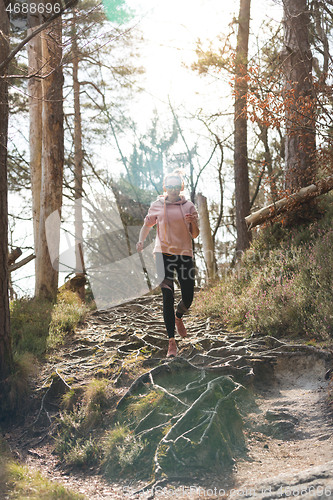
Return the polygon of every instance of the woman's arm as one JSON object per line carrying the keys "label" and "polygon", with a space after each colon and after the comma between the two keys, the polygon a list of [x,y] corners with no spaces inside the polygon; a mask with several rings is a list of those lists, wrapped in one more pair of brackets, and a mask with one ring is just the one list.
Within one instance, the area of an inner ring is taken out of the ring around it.
{"label": "woman's arm", "polygon": [[189,230],[191,234],[192,238],[196,238],[199,235],[200,231],[198,225],[197,219],[197,215],[196,215],[189,213],[190,214],[185,214],[185,221],[189,223]]}
{"label": "woman's arm", "polygon": [[199,235],[200,231],[199,229],[197,220],[195,220],[195,221],[191,223],[190,231],[192,236],[192,238],[196,238]]}
{"label": "woman's arm", "polygon": [[144,241],[148,235],[151,229],[152,228],[145,225],[143,225],[140,231],[139,238],[139,240],[136,245],[136,248],[138,252],[142,252],[143,248]]}

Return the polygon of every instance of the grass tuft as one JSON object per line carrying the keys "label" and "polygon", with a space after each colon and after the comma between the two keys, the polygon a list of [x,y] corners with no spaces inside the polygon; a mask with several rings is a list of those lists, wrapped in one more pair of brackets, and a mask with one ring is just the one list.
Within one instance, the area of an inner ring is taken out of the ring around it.
{"label": "grass tuft", "polygon": [[9,461],[6,466],[6,477],[5,486],[7,496],[4,498],[19,500],[86,500],[86,496],[71,492],[61,485],[44,478],[40,473],[31,472],[27,467],[20,465],[12,461]]}
{"label": "grass tuft", "polygon": [[108,380],[102,379],[93,379],[82,391],[82,388],[72,389],[62,397],[62,406],[65,410],[60,414],[59,421],[58,435],[55,439],[55,451],[66,464],[79,466],[90,465],[95,465],[100,459],[103,453],[102,448],[92,436],[93,432],[101,430],[105,424],[112,420],[114,413],[115,395],[115,391]]}
{"label": "grass tuft", "polygon": [[0,438],[0,498],[18,500],[88,500],[84,495],[75,493],[68,490],[57,482],[48,480],[39,473],[34,472],[26,466],[21,465],[11,459],[8,447],[4,441]]}
{"label": "grass tuft", "polygon": [[83,321],[89,309],[87,305],[81,302],[77,295],[71,291],[65,290],[59,294],[57,303],[54,305],[49,330],[49,335],[47,341],[47,348],[55,348],[57,345],[62,344],[66,335],[73,332],[78,324]]}

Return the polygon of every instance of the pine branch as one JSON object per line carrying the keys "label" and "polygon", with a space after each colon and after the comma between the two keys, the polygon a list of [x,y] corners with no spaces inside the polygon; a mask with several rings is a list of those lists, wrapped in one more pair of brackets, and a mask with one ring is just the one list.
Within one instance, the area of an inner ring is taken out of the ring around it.
{"label": "pine branch", "polygon": [[8,67],[9,63],[13,60],[16,55],[34,36],[43,31],[56,19],[62,15],[66,11],[77,3],[78,0],[70,0],[65,6],[60,9],[59,13],[56,13],[51,16],[50,19],[45,22],[33,31],[18,44],[4,60],[0,65],[0,72],[1,72]]}

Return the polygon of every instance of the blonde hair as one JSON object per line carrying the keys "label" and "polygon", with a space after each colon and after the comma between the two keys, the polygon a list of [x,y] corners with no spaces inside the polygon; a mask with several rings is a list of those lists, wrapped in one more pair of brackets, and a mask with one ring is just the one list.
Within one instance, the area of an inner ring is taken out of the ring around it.
{"label": "blonde hair", "polygon": [[168,178],[179,178],[181,183],[181,191],[185,190],[184,189],[184,181],[183,176],[184,174],[182,170],[178,169],[177,169],[172,172],[167,174],[166,174],[163,180],[163,187],[164,193],[166,190],[165,183]]}

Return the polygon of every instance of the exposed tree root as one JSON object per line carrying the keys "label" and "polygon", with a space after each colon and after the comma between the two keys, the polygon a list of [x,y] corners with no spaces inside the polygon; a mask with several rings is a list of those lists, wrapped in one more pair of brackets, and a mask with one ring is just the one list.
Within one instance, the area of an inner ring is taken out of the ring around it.
{"label": "exposed tree root", "polygon": [[274,382],[274,366],[280,356],[302,356],[307,352],[321,357],[329,354],[312,347],[299,344],[292,345],[272,337],[253,336],[245,338],[244,333],[231,333],[224,331],[220,325],[190,317],[185,320],[190,337],[178,341],[179,358],[165,359],[168,342],[163,322],[160,296],[150,296],[104,311],[96,311],[89,316],[82,330],[68,340],[60,357],[51,365],[46,365],[43,375],[47,382],[40,406],[31,426],[45,426],[45,414],[49,428],[58,414],[60,396],[73,387],[86,386],[91,379],[102,378],[108,380],[118,399],[115,421],[129,427],[134,442],[143,443],[138,462],[143,458],[145,469],[150,471],[155,480],[135,494],[161,486],[169,481],[186,479],[204,470],[219,470],[232,467],[235,458],[244,453],[244,439],[239,404],[251,391],[252,384]]}

